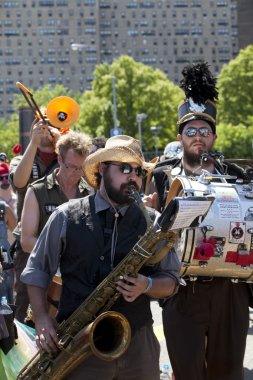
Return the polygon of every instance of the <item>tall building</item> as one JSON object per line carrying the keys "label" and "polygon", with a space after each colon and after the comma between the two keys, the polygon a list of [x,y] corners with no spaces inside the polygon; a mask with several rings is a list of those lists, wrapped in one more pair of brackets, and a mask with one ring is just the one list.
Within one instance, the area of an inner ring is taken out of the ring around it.
{"label": "tall building", "polygon": [[165,0],[161,1],[117,0],[108,1],[90,0],[26,0],[6,1],[0,0],[0,117],[7,116],[13,112],[13,94],[19,91],[15,84],[17,80],[32,90],[47,84],[62,84],[76,92],[90,88],[94,69],[97,64],[105,62],[111,63],[113,59],[125,54],[132,56],[135,60],[164,71],[170,80],[178,84],[182,69],[186,64],[204,59],[210,63],[213,72],[218,73],[223,65],[238,54],[238,23],[237,0]]}
{"label": "tall building", "polygon": [[249,45],[253,43],[253,5],[252,0],[238,0],[238,25],[239,49],[244,48]]}

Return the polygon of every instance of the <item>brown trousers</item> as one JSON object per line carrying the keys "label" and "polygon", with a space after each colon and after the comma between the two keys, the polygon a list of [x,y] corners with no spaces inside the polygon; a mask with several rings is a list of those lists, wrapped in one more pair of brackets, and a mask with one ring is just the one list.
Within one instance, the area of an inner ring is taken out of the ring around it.
{"label": "brown trousers", "polygon": [[86,360],[65,379],[67,380],[101,380],[99,379],[108,380],[159,380],[160,378],[159,362],[160,346],[151,326],[146,326],[138,330],[134,335],[127,351],[120,358],[110,362],[99,359],[94,356],[92,356]]}
{"label": "brown trousers", "polygon": [[179,293],[167,301],[163,311],[163,323],[166,342],[171,363],[176,380],[243,380],[243,362],[245,351],[247,334],[249,325],[249,302],[248,285],[244,283],[232,283],[230,279],[224,278],[214,278],[211,282],[188,282],[186,287],[180,286]]}

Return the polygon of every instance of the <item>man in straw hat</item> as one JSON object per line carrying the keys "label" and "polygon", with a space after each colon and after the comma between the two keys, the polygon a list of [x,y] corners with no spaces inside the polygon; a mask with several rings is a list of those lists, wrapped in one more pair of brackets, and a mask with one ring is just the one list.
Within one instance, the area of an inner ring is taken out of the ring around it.
{"label": "man in straw hat", "polygon": [[[39,347],[49,352],[56,349],[57,339],[53,321],[47,316],[47,308],[44,303],[45,293],[52,276],[56,272],[59,262],[63,284],[62,293],[57,318],[58,323],[67,319],[98,285],[126,255],[145,232],[147,227],[147,221],[142,210],[130,197],[130,185],[140,192],[145,175],[155,165],[145,162],[138,141],[131,137],[122,135],[109,138],[104,147],[89,155],[85,161],[84,174],[87,181],[96,191],[95,195],[69,202],[59,207],[50,218],[39,238],[22,275],[23,282],[27,284],[37,332],[37,343]],[[129,348],[123,356],[112,362],[104,361],[94,356],[86,360],[72,372],[69,378],[90,380],[105,379],[159,380],[159,345],[152,328],[152,317],[150,307],[150,298],[168,297],[174,292],[177,282],[177,258],[172,255],[166,257],[159,263],[152,266],[144,266],[136,277],[125,276],[117,282],[117,289],[122,295],[113,306],[113,310],[118,311],[125,315],[131,326],[132,336]],[[157,213],[150,209],[151,217],[155,218]]]}
{"label": "man in straw hat", "polygon": [[[233,283],[229,277],[207,277],[202,271],[203,275],[191,276],[184,276],[185,286],[180,286],[177,294],[165,303],[163,309],[163,317],[164,331],[169,355],[176,380],[192,379],[197,380],[243,380],[243,363],[249,320],[250,285],[243,282]],[[158,165],[154,172],[154,176],[159,195],[160,207],[164,208],[164,204],[171,181],[179,175],[192,177],[199,176],[203,169],[216,175],[227,174],[246,180],[243,170],[237,166],[224,161],[218,153],[212,154],[213,146],[217,137],[216,132],[216,108],[215,101],[219,95],[215,86],[216,82],[206,63],[200,63],[187,66],[183,71],[183,79],[180,86],[185,90],[186,98],[180,105],[178,111],[178,139],[181,143],[183,148],[183,157],[163,161]],[[213,225],[227,222],[221,215],[217,215],[218,220],[213,220]],[[206,239],[212,236],[212,232],[208,232],[202,237]],[[191,240],[190,238],[185,250],[190,249]],[[216,181],[225,182],[220,176]],[[222,197],[226,198],[225,191]]]}

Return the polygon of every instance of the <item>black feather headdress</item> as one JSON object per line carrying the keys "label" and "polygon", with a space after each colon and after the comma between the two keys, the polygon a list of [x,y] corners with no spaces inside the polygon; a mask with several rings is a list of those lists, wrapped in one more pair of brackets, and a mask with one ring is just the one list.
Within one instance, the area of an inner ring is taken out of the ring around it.
{"label": "black feather headdress", "polygon": [[216,108],[215,103],[218,99],[218,92],[216,86],[216,81],[209,69],[209,65],[205,62],[189,65],[184,68],[182,72],[183,78],[180,83],[180,87],[184,90],[186,98],[183,103],[180,104],[178,111],[178,117],[179,133],[182,133],[183,128],[187,122],[198,119],[207,121],[211,126],[215,133],[216,115]]}

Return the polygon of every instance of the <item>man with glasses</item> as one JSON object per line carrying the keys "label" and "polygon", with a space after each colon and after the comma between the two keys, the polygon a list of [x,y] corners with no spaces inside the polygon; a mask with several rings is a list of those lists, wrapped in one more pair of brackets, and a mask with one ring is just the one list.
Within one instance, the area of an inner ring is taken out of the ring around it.
{"label": "man with glasses", "polygon": [[[63,286],[57,318],[58,323],[66,320],[109,274],[128,253],[147,229],[147,220],[141,208],[132,200],[132,186],[138,194],[141,191],[144,177],[148,171],[152,170],[154,164],[145,162],[139,143],[132,137],[121,135],[109,138],[104,147],[89,155],[84,163],[84,175],[87,181],[96,191],[93,195],[69,202],[59,207],[49,219],[39,238],[35,247],[30,256],[27,266],[22,275],[22,280],[27,284],[37,332],[37,345],[48,352],[55,351],[58,340],[53,321],[48,316],[46,306],[44,302],[46,290],[51,279],[60,264]],[[111,308],[125,315],[131,326],[131,341],[128,349],[121,357],[113,361],[105,361],[93,356],[84,361],[65,378],[72,380],[81,379],[91,380],[98,379],[111,380],[115,379],[148,380],[160,380],[159,359],[159,344],[153,332],[150,298],[167,297],[174,292],[177,282],[178,260],[172,253],[153,266],[143,266],[136,277],[125,276],[117,281],[117,291],[122,295]],[[149,208],[150,218],[156,218],[158,213]]]}
{"label": "man with glasses", "polygon": [[[184,277],[186,286],[180,286],[177,294],[166,301],[163,307],[163,322],[168,352],[176,380],[243,380],[243,362],[249,322],[250,286],[244,282],[234,283],[231,278],[217,277],[208,277],[204,276],[190,276]],[[216,112],[215,101],[218,95],[215,86],[215,80],[209,71],[207,63],[190,65],[183,70],[184,80],[180,83],[186,94],[186,100],[179,106],[178,115],[178,139],[181,143],[183,148],[183,156],[179,159],[168,160],[158,165],[154,175],[159,196],[160,207],[163,208],[170,185],[174,178],[179,175],[194,177],[200,175],[204,169],[211,173],[229,174],[234,175],[238,178],[245,178],[243,170],[237,166],[217,160],[211,152],[216,139]]]}
{"label": "man with glasses", "polygon": [[40,233],[44,227],[49,217],[56,208],[70,199],[85,197],[92,190],[82,176],[84,160],[88,156],[91,146],[91,139],[83,133],[71,131],[66,134],[61,136],[57,141],[55,149],[58,158],[59,168],[57,168],[50,174],[34,182],[29,186],[25,197],[21,220],[21,245],[26,252],[31,252],[37,240]]}

